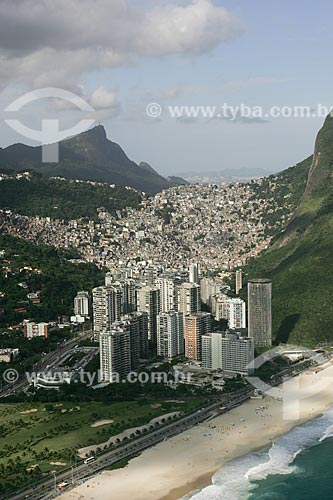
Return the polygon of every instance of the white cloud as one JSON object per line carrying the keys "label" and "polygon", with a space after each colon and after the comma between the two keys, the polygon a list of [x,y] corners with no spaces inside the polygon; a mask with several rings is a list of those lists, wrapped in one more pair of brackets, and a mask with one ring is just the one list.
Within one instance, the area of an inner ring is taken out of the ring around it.
{"label": "white cloud", "polygon": [[[100,120],[112,117],[118,114],[120,110],[120,104],[115,91],[101,86],[90,92],[81,85],[76,88],[76,93],[86,101],[95,110],[88,116],[96,120]],[[62,99],[51,99],[48,103],[50,113],[51,111],[77,111],[77,106],[69,101]]]}
{"label": "white cloud", "polygon": [[88,101],[95,111],[92,115],[95,120],[102,121],[114,117],[119,114],[120,110],[120,104],[117,98],[116,94],[113,90],[105,88],[104,86],[99,86],[87,99]]}
{"label": "white cloud", "polygon": [[161,56],[169,54],[200,54],[240,34],[243,28],[239,19],[227,10],[214,4],[212,0],[195,0],[189,1],[177,0],[175,5],[165,4],[146,10],[133,9],[128,0],[56,0],[15,0],[0,0],[0,80],[1,84],[16,83],[25,83],[34,87],[53,86],[64,86],[73,90],[82,74],[103,68],[107,68],[126,63],[141,56]]}
{"label": "white cloud", "polygon": [[209,0],[193,0],[191,4],[183,7],[172,5],[168,5],[154,9],[145,15],[142,33],[138,41],[138,47],[143,54],[160,55],[171,53],[187,53],[198,54],[206,51],[217,45],[221,42],[229,40],[240,34],[243,29],[243,26],[239,19],[222,7],[217,7]]}
{"label": "white cloud", "polygon": [[115,92],[106,88],[102,86],[95,90],[92,94],[90,99],[90,103],[93,108],[97,110],[106,109],[111,109],[117,107],[118,105]]}

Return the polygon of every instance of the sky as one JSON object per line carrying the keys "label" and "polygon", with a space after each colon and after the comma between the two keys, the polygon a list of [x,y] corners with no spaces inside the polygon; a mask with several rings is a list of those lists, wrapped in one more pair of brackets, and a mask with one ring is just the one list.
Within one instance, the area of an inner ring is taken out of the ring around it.
{"label": "sky", "polygon": [[[331,26],[333,3],[329,0],[267,1],[263,0],[70,0],[0,0],[0,147],[19,142],[37,144],[32,139],[17,134],[4,120],[14,116],[5,109],[17,98],[30,91],[52,87],[67,90],[83,98],[94,110],[88,117],[104,125],[109,139],[120,144],[130,158],[137,162],[146,161],[164,175],[187,174],[197,172],[260,168],[266,172],[276,172],[295,164],[311,154],[316,134],[333,102],[331,57],[333,36]],[[58,119],[62,129],[68,129],[88,114],[57,98],[35,100],[15,113],[15,117],[27,126],[40,131],[43,119]],[[298,116],[294,106],[307,106],[307,117]],[[189,116],[183,106],[195,106],[198,116]],[[272,116],[270,109],[274,106],[275,111],[289,116]]]}

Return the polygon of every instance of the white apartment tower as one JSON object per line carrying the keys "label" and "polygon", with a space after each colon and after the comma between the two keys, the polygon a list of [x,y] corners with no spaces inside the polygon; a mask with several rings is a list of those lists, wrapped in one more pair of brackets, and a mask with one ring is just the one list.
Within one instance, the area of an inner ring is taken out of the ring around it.
{"label": "white apartment tower", "polygon": [[213,333],[208,333],[202,336],[202,357],[203,367],[214,370],[221,370],[243,374],[247,374],[251,371],[248,366],[254,360],[254,339],[247,337],[243,338],[236,334],[226,334],[218,332]]}
{"label": "white apartment tower", "polygon": [[155,282],[155,286],[160,290],[161,300],[161,311],[164,312],[174,311],[177,310],[177,290],[174,279],[165,277],[158,277]]}
{"label": "white apartment tower", "polygon": [[117,328],[113,330],[101,333],[99,337],[100,351],[100,361],[101,379],[104,381],[114,383],[119,382],[126,379],[126,377],[131,371],[131,350],[130,333],[128,330],[121,328]]}
{"label": "white apartment tower", "polygon": [[246,306],[245,301],[239,298],[228,299],[227,306],[227,315],[228,325],[230,329],[240,329],[238,328],[245,329],[246,327]]}
{"label": "white apartment tower", "polygon": [[157,354],[167,359],[171,359],[184,354],[184,320],[183,313],[179,312],[170,312],[166,313],[162,313],[157,316]]}
{"label": "white apartment tower", "polygon": [[74,315],[77,316],[89,317],[91,312],[91,301],[89,293],[86,291],[79,291],[74,299]]}
{"label": "white apartment tower", "polygon": [[199,264],[195,263],[194,263],[190,265],[189,272],[189,282],[191,283],[200,284],[199,271]]}

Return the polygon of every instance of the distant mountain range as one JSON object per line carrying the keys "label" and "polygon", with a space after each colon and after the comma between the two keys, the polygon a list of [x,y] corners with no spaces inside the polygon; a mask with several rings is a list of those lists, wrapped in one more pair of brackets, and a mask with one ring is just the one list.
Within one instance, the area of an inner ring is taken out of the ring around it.
{"label": "distant mountain range", "polygon": [[194,171],[190,171],[185,173],[181,173],[180,175],[190,182],[198,182],[202,184],[220,183],[227,182],[247,182],[251,180],[269,175],[269,171],[258,168],[247,168],[238,168],[234,169],[230,168],[225,168],[221,170]]}
{"label": "distant mountain range", "polygon": [[156,172],[151,166],[146,163],[137,164],[129,159],[121,147],[107,138],[105,130],[101,124],[87,131],[59,143],[59,163],[42,163],[42,146],[34,147],[22,144],[15,144],[0,150],[0,168],[19,171],[32,169],[46,176],[57,176],[75,179],[97,181],[129,186],[142,191],[153,194],[170,187],[181,184],[186,184],[185,180],[173,177],[165,178]]}
{"label": "distant mountain range", "polygon": [[277,238],[273,245],[248,267],[249,277],[261,276],[270,277],[273,281],[273,328],[277,342],[292,342],[311,346],[319,342],[333,341],[333,189],[333,118],[328,116],[316,139],[314,154],[299,164],[275,176],[280,179],[288,180],[288,189],[285,194],[286,198],[297,202],[297,208],[293,217],[282,234]]}

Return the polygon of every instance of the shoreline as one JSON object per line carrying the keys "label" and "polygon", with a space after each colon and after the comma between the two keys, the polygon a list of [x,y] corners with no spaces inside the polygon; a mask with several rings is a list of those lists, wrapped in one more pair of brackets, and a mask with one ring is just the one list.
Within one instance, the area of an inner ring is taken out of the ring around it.
{"label": "shoreline", "polygon": [[316,415],[312,418],[297,422],[297,424],[290,426],[290,428],[283,432],[274,436],[273,440],[268,440],[262,445],[249,449],[244,453],[236,454],[223,462],[219,467],[211,470],[211,472],[205,474],[188,484],[171,490],[165,495],[155,500],[179,500],[185,496],[200,490],[208,486],[213,484],[212,481],[213,476],[229,462],[252,453],[258,452],[270,447],[273,441],[289,433],[293,429],[319,417],[323,415],[325,411],[333,405],[333,400],[322,413]]}
{"label": "shoreline", "polygon": [[188,485],[173,489],[166,495],[156,500],[174,500],[174,499],[178,500],[189,493],[194,492],[201,489],[205,487],[211,483],[212,476],[217,472],[213,470],[211,473],[207,473],[199,477],[195,480],[188,484]]}
{"label": "shoreline", "polygon": [[[285,420],[286,403],[267,396],[263,399],[252,399],[222,415],[216,417],[208,422],[197,425],[187,431],[144,451],[141,455],[131,460],[124,468],[111,471],[105,471],[75,488],[57,497],[63,500],[103,500],[107,497],[114,500],[177,500],[190,493],[210,485],[214,474],[228,462],[252,452],[266,448],[277,438],[287,433],[292,429],[322,415],[333,403],[333,391],[331,382],[333,378],[333,366],[329,366],[317,373],[309,370],[285,383],[290,395],[287,411],[295,410],[295,399],[300,387],[305,395],[299,402],[299,417],[295,420]],[[318,382],[322,390],[318,393]],[[112,498],[108,492],[113,492]]]}

